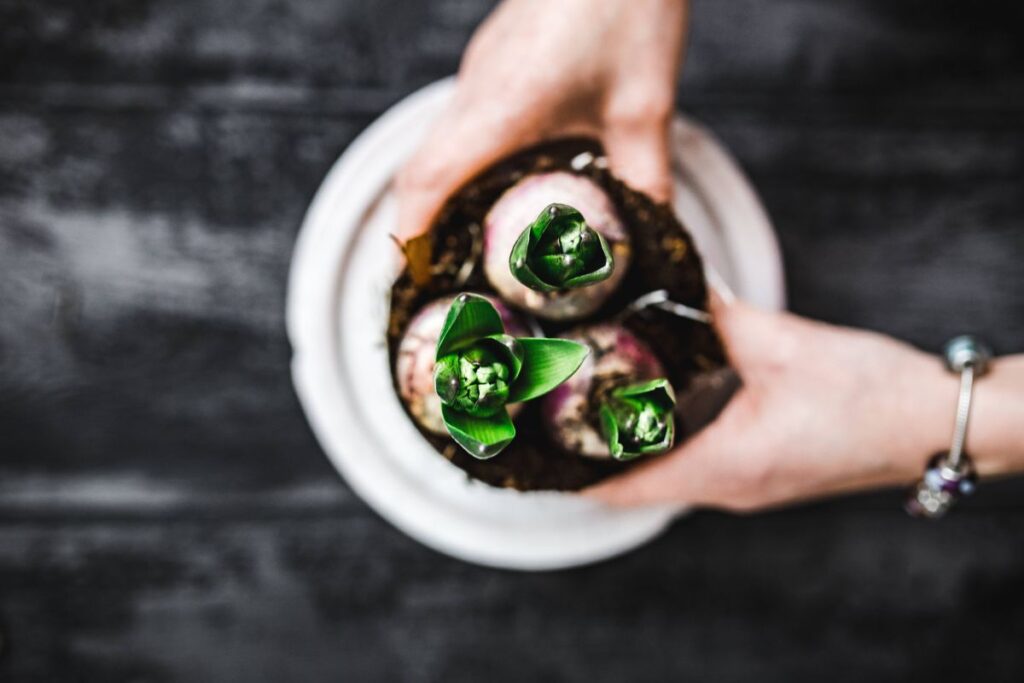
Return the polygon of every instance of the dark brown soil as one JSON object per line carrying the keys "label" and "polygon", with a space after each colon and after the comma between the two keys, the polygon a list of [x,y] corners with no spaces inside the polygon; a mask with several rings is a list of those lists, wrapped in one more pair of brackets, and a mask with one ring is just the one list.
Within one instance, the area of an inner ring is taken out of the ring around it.
{"label": "dark brown soil", "polygon": [[[505,190],[528,173],[558,170],[574,172],[569,161],[583,150],[601,154],[598,145],[588,140],[565,140],[529,149],[491,167],[460,190],[446,204],[432,230],[432,277],[423,286],[414,282],[407,268],[392,287],[388,343],[393,369],[398,343],[411,317],[428,301],[458,291],[494,292],[483,275],[479,254],[470,278],[459,284],[458,271],[473,253],[473,233],[478,233],[489,208]],[[590,165],[580,173],[595,180],[608,192],[632,235],[633,262],[618,291],[593,316],[569,323],[541,322],[546,334],[555,336],[569,327],[609,319],[641,295],[656,289],[669,290],[672,300],[706,310],[706,289],[702,264],[691,239],[670,208],[626,187],[608,172]],[[577,490],[632,467],[637,461],[626,463],[597,460],[565,453],[547,438],[540,419],[538,402],[528,403],[517,419],[518,437],[502,454],[485,461],[474,459],[448,438],[424,432],[424,436],[448,459],[474,477],[491,485],[526,490]],[[720,340],[710,327],[653,309],[631,316],[626,325],[650,344],[662,361],[677,392],[684,391],[697,374],[725,366],[725,355]],[[688,431],[684,423],[678,433],[684,439]]]}

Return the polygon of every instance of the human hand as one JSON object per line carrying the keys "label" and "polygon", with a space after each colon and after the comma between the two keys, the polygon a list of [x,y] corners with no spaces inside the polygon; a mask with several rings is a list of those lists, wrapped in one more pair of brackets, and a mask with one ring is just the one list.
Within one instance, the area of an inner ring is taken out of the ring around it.
{"label": "human hand", "polygon": [[680,503],[745,511],[841,493],[912,482],[920,477],[929,456],[947,447],[953,422],[958,379],[946,372],[937,358],[880,334],[819,323],[785,313],[762,312],[742,303],[727,304],[713,300],[713,314],[730,359],[744,384],[713,423],[669,454],[585,491],[585,495],[616,505]]}
{"label": "human hand", "polygon": [[685,30],[687,3],[683,0],[561,0],[506,0],[482,25],[468,46],[460,70],[455,97],[418,152],[397,176],[399,203],[399,237],[405,240],[425,231],[447,198],[480,171],[502,157],[543,140],[579,135],[594,137],[603,143],[613,172],[626,183],[660,201],[669,200],[671,190],[667,139]]}

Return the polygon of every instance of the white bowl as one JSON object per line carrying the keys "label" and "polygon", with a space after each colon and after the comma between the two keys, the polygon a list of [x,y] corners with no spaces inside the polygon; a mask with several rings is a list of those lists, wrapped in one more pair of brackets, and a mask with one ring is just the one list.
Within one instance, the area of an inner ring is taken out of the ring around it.
{"label": "white bowl", "polygon": [[[385,339],[389,289],[399,269],[398,251],[389,236],[395,230],[396,210],[391,181],[398,168],[412,154],[453,92],[453,78],[424,87],[390,109],[355,140],[331,169],[308,210],[293,254],[287,303],[287,326],[294,353],[292,371],[297,393],[320,444],[350,487],[383,517],[409,535],[432,548],[470,562],[511,569],[544,570],[587,564],[625,552],[656,536],[684,509],[673,507],[610,509],[568,493],[504,491],[473,480],[437,453],[407,418],[393,388]],[[729,287],[741,297],[768,308],[782,308],[784,300],[781,260],[771,226],[756,196],[725,150],[701,127],[680,116],[672,129],[676,171],[675,206],[706,260]]]}

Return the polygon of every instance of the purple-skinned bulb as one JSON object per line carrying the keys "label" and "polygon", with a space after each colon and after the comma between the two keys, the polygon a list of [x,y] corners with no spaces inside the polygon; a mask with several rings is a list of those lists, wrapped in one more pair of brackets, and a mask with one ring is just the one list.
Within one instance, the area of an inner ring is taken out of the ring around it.
{"label": "purple-skinned bulb", "polygon": [[592,402],[617,387],[666,376],[664,368],[648,345],[626,328],[616,324],[606,323],[574,329],[563,337],[588,345],[592,352],[574,375],[543,398],[541,408],[548,434],[565,451],[588,457],[611,458],[607,441],[595,417],[598,408]]}
{"label": "purple-skinned bulb", "polygon": [[[435,389],[435,359],[440,332],[455,296],[451,295],[434,300],[423,307],[411,320],[399,344],[396,363],[396,372],[400,397],[417,423],[426,430],[439,435],[447,435],[448,431],[441,416],[441,401]],[[528,336],[527,329],[514,312],[494,297],[486,296],[501,317],[507,333],[517,337]],[[507,405],[510,415],[514,416],[521,408],[521,404]]]}
{"label": "purple-skinned bulb", "polygon": [[[554,320],[570,320],[587,316],[597,310],[618,287],[628,268],[631,252],[628,232],[607,193],[593,181],[585,177],[562,171],[527,176],[508,189],[494,204],[484,220],[484,272],[489,282],[506,302],[530,312],[539,317]],[[608,278],[582,287],[553,292],[536,291],[521,283],[512,273],[509,262],[510,254],[523,231],[537,219],[539,214],[553,204],[567,205],[581,213],[588,226],[602,235],[609,245],[614,267]]]}

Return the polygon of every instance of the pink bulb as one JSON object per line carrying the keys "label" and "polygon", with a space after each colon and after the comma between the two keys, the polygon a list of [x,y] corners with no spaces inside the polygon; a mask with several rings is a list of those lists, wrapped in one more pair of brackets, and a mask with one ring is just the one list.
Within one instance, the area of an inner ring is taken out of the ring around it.
{"label": "pink bulb", "polygon": [[627,328],[609,323],[575,329],[564,337],[590,346],[592,352],[574,375],[543,398],[541,407],[547,429],[552,439],[568,452],[595,458],[609,458],[610,454],[605,440],[599,428],[587,419],[595,411],[591,404],[592,392],[599,386],[613,383],[617,386],[664,377],[666,371],[651,349]]}
{"label": "pink bulb", "polygon": [[[413,318],[400,342],[397,354],[396,369],[400,396],[419,425],[430,432],[442,435],[448,434],[441,415],[441,402],[435,391],[434,382],[435,359],[437,342],[449,309],[457,295],[450,295],[428,303]],[[509,308],[492,296],[487,298],[499,313],[509,335],[520,337],[529,335],[527,329]],[[507,406],[512,416],[521,408],[521,404]]]}
{"label": "pink bulb", "polygon": [[[568,320],[586,316],[598,309],[616,289],[627,271],[630,259],[629,235],[611,200],[602,188],[586,177],[561,171],[528,176],[511,187],[493,205],[484,222],[484,272],[490,283],[505,301],[545,319]],[[589,286],[551,294],[534,291],[517,281],[509,268],[509,257],[516,240],[547,206],[553,203],[565,204],[578,209],[591,228],[602,234],[610,244],[615,265],[612,275],[607,279]]]}

